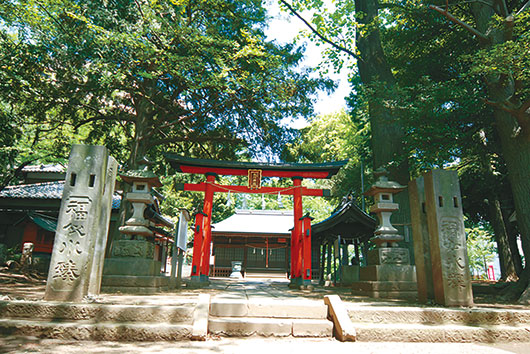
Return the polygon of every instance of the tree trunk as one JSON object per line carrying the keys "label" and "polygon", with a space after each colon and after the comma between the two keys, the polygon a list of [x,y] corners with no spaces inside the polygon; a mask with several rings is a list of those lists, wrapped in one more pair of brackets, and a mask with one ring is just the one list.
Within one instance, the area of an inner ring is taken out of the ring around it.
{"label": "tree trunk", "polygon": [[519,235],[516,229],[509,220],[510,215],[503,215],[504,217],[505,225],[508,237],[508,241],[511,252],[514,265],[516,273],[519,277],[522,272],[523,270],[523,261],[519,249],[517,242],[517,239]]}
{"label": "tree trunk", "polygon": [[[367,96],[372,137],[371,141],[373,156],[373,168],[386,167],[389,172],[389,179],[406,186],[410,178],[408,167],[408,157],[404,154],[403,144],[404,130],[395,112],[384,103],[387,98],[391,98],[396,82],[386,58],[382,47],[378,25],[374,24],[378,16],[378,0],[355,0],[355,8],[356,18],[360,26],[356,34],[356,45],[360,54],[360,59],[357,63],[362,83],[373,89],[373,93]],[[399,211],[393,213],[392,218],[393,225],[405,236],[405,241],[410,251],[411,259],[414,265],[412,243],[406,236],[411,235],[410,228],[410,210],[408,194],[406,190],[394,196],[395,202],[399,204]]]}
{"label": "tree trunk", "polygon": [[[517,134],[519,127],[515,118],[510,114],[500,109],[494,109],[495,127],[501,142],[501,149],[507,166],[508,176],[511,185],[515,208],[517,215],[517,222],[521,237],[525,259],[530,259],[530,213],[526,212],[530,209],[530,184],[528,180],[530,173],[530,141]],[[476,24],[479,31],[488,35],[491,41],[490,46],[503,43],[511,38],[505,38],[505,33],[497,28],[490,28],[490,22],[495,14],[496,1],[486,0],[487,1],[473,3],[471,7]],[[486,77],[489,100],[495,102],[504,102],[515,93],[515,85],[513,79],[509,74]],[[530,267],[527,261],[516,287],[508,287],[513,295],[520,295],[528,286],[530,275]],[[526,292],[530,293],[530,289]]]}
{"label": "tree trunk", "polygon": [[496,244],[499,257],[501,272],[501,281],[516,281],[518,278],[515,268],[511,251],[508,240],[508,237],[501,210],[499,201],[496,196],[492,201],[489,201],[488,205],[489,219],[494,230]]}
{"label": "tree trunk", "polygon": [[[148,151],[147,139],[144,138],[148,130],[151,128],[149,124],[150,117],[149,110],[149,104],[142,98],[134,99],[134,105],[136,112],[134,131],[134,138],[130,147],[130,154],[127,160],[127,170],[133,170],[138,169],[140,159],[145,156]],[[123,193],[118,218],[115,226],[112,230],[109,238],[111,243],[114,241],[123,237],[119,230],[120,226],[125,225],[126,220],[132,215],[132,207],[130,202],[126,200],[125,196],[130,191],[132,186],[122,182],[122,187]],[[112,244],[108,245],[109,251],[112,247]]]}
{"label": "tree trunk", "polygon": [[[500,137],[503,156],[507,164],[508,176],[511,186],[517,218],[517,223],[522,241],[523,251],[526,260],[530,259],[530,213],[527,212],[530,210],[530,184],[528,178],[530,175],[530,142],[525,140],[521,137],[513,137],[513,133],[516,131],[517,127],[514,117],[503,111],[495,110],[496,127]],[[519,280],[519,286],[514,288],[514,292],[524,291],[528,286],[530,267],[527,261],[524,269]],[[496,94],[492,97],[498,97]]]}
{"label": "tree trunk", "polygon": [[[494,234],[497,245],[497,252],[499,257],[501,272],[501,281],[514,281],[518,280],[518,275],[515,270],[511,249],[509,245],[505,222],[503,216],[498,195],[496,190],[492,190],[490,199],[487,203],[488,207],[488,218],[494,230]],[[494,186],[496,182],[493,172],[491,160],[487,154],[487,146],[484,131],[481,132],[484,134],[480,134],[481,143],[485,148],[479,150],[479,154],[483,171],[484,171],[486,183],[489,185]]]}
{"label": "tree trunk", "polygon": [[378,15],[378,0],[355,0],[357,22],[363,27],[357,31],[356,42],[361,58],[358,62],[359,73],[362,83],[369,86],[371,85],[375,92],[369,96],[369,112],[372,136],[371,141],[372,145],[374,169],[384,166],[389,169],[391,179],[405,185],[408,184],[409,177],[408,168],[408,160],[403,157],[403,143],[404,131],[394,112],[384,104],[385,99],[395,87],[396,82],[384,54],[377,25],[373,25]]}

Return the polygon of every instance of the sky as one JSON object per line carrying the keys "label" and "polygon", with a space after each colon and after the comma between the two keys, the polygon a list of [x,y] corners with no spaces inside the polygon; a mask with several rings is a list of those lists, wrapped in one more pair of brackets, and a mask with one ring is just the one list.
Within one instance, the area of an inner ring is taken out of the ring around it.
{"label": "sky", "polygon": [[[285,12],[281,12],[276,0],[267,1],[267,6],[269,15],[272,19],[269,23],[269,27],[266,32],[267,39],[271,40],[275,40],[281,43],[291,42],[299,33],[301,30],[306,29],[305,25],[297,18]],[[315,106],[315,110],[316,114],[326,114],[333,113],[346,108],[345,97],[349,95],[350,90],[347,78],[347,69],[343,69],[341,73],[337,74],[330,72],[327,76],[336,82],[338,85],[337,89],[330,95],[325,92],[319,92]],[[322,46],[318,46],[306,39],[302,39],[306,45],[305,57],[302,66],[315,68],[321,62],[322,58],[321,51],[326,47]],[[302,120],[294,121],[292,126],[296,128],[301,128],[308,124]],[[309,19],[309,15],[305,14],[306,18]]]}

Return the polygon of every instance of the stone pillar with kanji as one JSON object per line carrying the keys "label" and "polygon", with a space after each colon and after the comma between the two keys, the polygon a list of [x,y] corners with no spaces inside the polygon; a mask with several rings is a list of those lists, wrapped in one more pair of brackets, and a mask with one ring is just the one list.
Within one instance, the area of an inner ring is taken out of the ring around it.
{"label": "stone pillar with kanji", "polygon": [[434,299],[436,303],[446,306],[473,306],[473,298],[467,251],[461,196],[457,172],[449,170],[433,170],[423,174],[423,188],[418,188],[417,197],[412,200],[424,202],[425,207],[418,203],[417,208],[417,214],[423,216],[424,224],[426,218],[427,228],[422,224],[420,218],[413,218],[413,230],[415,237],[414,242],[425,242],[427,238],[428,248],[424,248],[421,252],[430,252],[425,259],[430,263],[430,267],[424,267],[423,272],[430,272],[422,278],[432,282],[431,286],[434,292]]}
{"label": "stone pillar with kanji", "polygon": [[115,166],[115,160],[109,156],[107,149],[103,146],[73,145],[70,155],[59,215],[45,294],[45,300],[58,301],[81,301],[89,292],[90,287],[97,293],[101,277],[99,269],[94,263],[100,261],[100,257],[95,257],[95,249],[97,244],[105,244],[107,239],[110,213],[111,204],[106,199],[109,194],[105,189],[114,187],[114,172],[109,170]]}

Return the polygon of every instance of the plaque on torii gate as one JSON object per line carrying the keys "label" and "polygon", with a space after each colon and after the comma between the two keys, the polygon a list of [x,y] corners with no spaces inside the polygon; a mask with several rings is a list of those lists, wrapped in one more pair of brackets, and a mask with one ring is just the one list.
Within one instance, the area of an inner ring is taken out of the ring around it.
{"label": "plaque on torii gate", "polygon": [[[178,172],[194,174],[202,174],[206,176],[206,181],[198,184],[185,183],[176,185],[176,190],[203,192],[205,196],[203,210],[196,215],[194,230],[194,239],[191,281],[198,283],[207,283],[209,276],[209,268],[213,198],[214,193],[229,193],[272,194],[293,195],[293,202],[294,226],[291,239],[291,284],[298,285],[311,285],[311,241],[310,220],[303,217],[302,196],[330,196],[330,191],[326,189],[315,189],[302,186],[303,178],[316,179],[327,179],[333,177],[349,160],[326,163],[313,164],[238,162],[188,158],[177,154],[165,154],[166,159]],[[232,185],[220,185],[215,182],[218,175],[248,176],[248,186]],[[292,187],[263,187],[260,179],[264,177],[290,178],[293,182]]]}

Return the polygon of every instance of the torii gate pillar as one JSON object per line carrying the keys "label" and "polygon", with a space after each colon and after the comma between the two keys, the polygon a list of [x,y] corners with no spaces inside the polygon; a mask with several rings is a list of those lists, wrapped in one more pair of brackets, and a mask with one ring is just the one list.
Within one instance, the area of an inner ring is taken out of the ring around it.
{"label": "torii gate pillar", "polygon": [[307,214],[301,218],[302,230],[301,242],[300,243],[302,247],[302,285],[306,286],[311,285],[312,273],[311,275],[312,259],[311,260],[312,252],[312,245],[311,240],[312,236],[311,229],[311,222],[314,219]]}
{"label": "torii gate pillar", "polygon": [[204,201],[203,212],[205,215],[204,220],[203,235],[204,235],[201,255],[202,253],[201,275],[199,280],[208,282],[209,277],[211,244],[212,238],[211,231],[211,227],[213,204],[214,189],[213,184],[218,174],[212,173],[207,173],[205,197]]}
{"label": "torii gate pillar", "polygon": [[218,174],[212,173],[206,173],[206,181],[204,203],[202,212],[196,215],[196,219],[194,233],[194,245],[192,265],[191,280],[195,282],[208,282],[209,275],[211,239],[211,227],[213,204],[214,189],[213,184]]}
{"label": "torii gate pillar", "polygon": [[291,239],[291,285],[301,285],[302,281],[301,273],[302,269],[302,261],[301,256],[302,246],[300,242],[301,240],[302,227],[301,220],[303,212],[302,199],[302,191],[301,189],[302,177],[293,177],[293,186],[294,184],[293,198],[294,204],[293,208],[294,220],[294,226]]}

